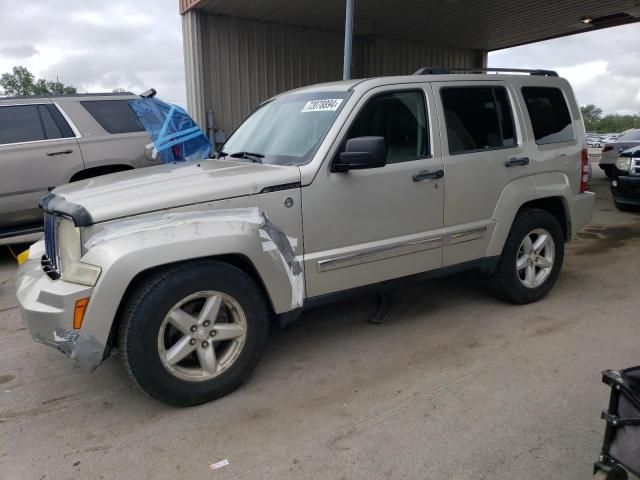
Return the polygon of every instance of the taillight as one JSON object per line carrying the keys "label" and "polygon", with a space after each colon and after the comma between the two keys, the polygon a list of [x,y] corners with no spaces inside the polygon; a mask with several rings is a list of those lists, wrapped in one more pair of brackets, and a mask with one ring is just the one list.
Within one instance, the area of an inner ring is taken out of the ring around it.
{"label": "taillight", "polygon": [[584,148],[581,152],[581,172],[580,189],[580,193],[585,193],[588,189],[589,160],[588,149]]}
{"label": "taillight", "polygon": [[605,152],[613,150],[613,147],[609,145],[606,145],[602,150],[602,152]]}

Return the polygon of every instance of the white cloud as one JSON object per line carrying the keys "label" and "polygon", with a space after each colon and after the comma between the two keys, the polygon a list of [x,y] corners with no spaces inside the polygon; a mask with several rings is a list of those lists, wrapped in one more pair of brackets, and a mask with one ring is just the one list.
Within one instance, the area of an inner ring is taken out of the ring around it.
{"label": "white cloud", "polygon": [[640,113],[640,52],[638,48],[638,38],[640,38],[640,24],[632,24],[625,26],[605,29],[489,53],[489,65],[495,67],[543,68],[555,70],[572,84],[578,100],[581,105],[592,103],[602,108],[605,113]]}
{"label": "white cloud", "polygon": [[137,0],[133,2],[122,0],[67,0],[63,1],[31,0],[27,2],[0,2],[0,73],[9,71],[15,65],[24,65],[38,77],[57,78],[66,84],[74,85],[82,92],[110,91],[115,88],[122,88],[139,93],[151,87],[157,88],[160,99],[184,105],[186,101],[182,45],[181,24],[177,0]]}

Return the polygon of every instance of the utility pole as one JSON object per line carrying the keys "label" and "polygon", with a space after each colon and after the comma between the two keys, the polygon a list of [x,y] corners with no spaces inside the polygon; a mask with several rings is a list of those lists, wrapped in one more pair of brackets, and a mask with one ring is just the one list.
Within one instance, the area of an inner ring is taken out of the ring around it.
{"label": "utility pole", "polygon": [[351,77],[352,43],[353,37],[353,22],[354,4],[354,0],[346,0],[345,32],[344,45],[343,75],[343,80],[349,80]]}

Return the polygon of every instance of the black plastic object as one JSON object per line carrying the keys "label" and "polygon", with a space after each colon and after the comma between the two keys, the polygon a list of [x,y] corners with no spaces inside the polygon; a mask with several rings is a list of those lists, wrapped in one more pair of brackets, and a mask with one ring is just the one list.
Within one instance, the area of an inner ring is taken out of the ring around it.
{"label": "black plastic object", "polygon": [[607,422],[601,454],[599,460],[595,465],[595,471],[602,471],[608,473],[619,473],[619,468],[622,467],[636,476],[640,476],[640,366],[617,371],[609,370],[602,372],[603,382],[612,388],[608,410],[602,412],[602,417]]}
{"label": "black plastic object", "polygon": [[349,139],[346,144],[345,151],[340,154],[339,158],[339,162],[335,162],[332,166],[334,172],[344,172],[355,169],[379,168],[385,166],[387,149],[384,137],[372,136],[363,136]]}

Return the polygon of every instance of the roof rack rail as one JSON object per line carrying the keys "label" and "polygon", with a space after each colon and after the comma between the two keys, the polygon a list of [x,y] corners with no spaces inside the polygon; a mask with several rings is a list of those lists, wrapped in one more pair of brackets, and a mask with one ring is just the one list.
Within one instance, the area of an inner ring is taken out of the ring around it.
{"label": "roof rack rail", "polygon": [[436,75],[451,74],[452,72],[469,73],[499,72],[510,73],[527,73],[531,75],[558,77],[558,73],[552,70],[538,69],[501,68],[473,67],[470,68],[466,67],[462,68],[454,67],[422,67],[415,72],[414,75]]}

